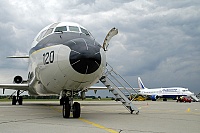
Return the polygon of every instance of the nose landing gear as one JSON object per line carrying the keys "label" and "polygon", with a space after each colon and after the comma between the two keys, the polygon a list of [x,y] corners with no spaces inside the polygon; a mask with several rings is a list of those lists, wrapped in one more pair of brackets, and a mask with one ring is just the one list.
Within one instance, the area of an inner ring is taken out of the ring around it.
{"label": "nose landing gear", "polygon": [[63,111],[62,109],[63,114],[63,118],[69,118],[70,114],[70,110],[71,108],[69,103],[69,99],[70,98],[67,97],[63,98],[64,103],[63,101]]}
{"label": "nose landing gear", "polygon": [[60,100],[60,104],[63,105],[62,114],[63,114],[63,118],[69,118],[70,116],[70,112],[74,113],[73,114],[73,118],[79,118],[80,116],[81,111],[80,104],[81,103],[75,102],[73,104],[73,97],[71,97],[64,95],[66,96],[63,96]]}
{"label": "nose landing gear", "polygon": [[75,118],[79,118],[80,116],[81,107],[80,109],[80,103],[76,102],[74,102],[73,107],[73,117]]}

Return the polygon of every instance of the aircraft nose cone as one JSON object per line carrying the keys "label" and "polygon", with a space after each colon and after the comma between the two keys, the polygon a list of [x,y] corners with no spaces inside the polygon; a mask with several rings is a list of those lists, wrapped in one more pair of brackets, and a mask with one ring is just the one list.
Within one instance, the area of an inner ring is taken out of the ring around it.
{"label": "aircraft nose cone", "polygon": [[100,46],[92,40],[87,40],[82,38],[80,39],[76,39],[69,41],[70,45],[68,45],[71,49],[69,60],[70,60],[70,63],[73,68],[73,69],[82,74],[90,74],[96,71],[99,67],[101,63]]}
{"label": "aircraft nose cone", "polygon": [[101,62],[101,57],[99,53],[95,54],[96,53],[90,53],[89,51],[87,52],[77,53],[73,51],[70,54],[70,63],[73,68],[78,72],[82,74],[89,74],[94,72],[98,69]]}

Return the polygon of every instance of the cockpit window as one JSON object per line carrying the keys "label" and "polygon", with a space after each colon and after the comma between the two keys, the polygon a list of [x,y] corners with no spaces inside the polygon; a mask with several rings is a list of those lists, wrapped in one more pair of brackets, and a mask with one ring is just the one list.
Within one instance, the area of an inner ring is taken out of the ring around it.
{"label": "cockpit window", "polygon": [[67,27],[65,26],[61,26],[63,27],[56,27],[55,32],[60,32],[67,31]]}
{"label": "cockpit window", "polygon": [[47,30],[46,30],[42,32],[41,32],[37,39],[36,40],[38,41],[42,39],[42,38],[45,34]]}
{"label": "cockpit window", "polygon": [[87,35],[90,35],[87,30],[86,30],[82,28],[81,27],[81,32]]}
{"label": "cockpit window", "polygon": [[79,28],[75,26],[69,26],[69,30],[72,31],[79,32]]}
{"label": "cockpit window", "polygon": [[44,37],[52,33],[53,29],[54,28],[49,28],[51,29],[48,29],[43,37]]}

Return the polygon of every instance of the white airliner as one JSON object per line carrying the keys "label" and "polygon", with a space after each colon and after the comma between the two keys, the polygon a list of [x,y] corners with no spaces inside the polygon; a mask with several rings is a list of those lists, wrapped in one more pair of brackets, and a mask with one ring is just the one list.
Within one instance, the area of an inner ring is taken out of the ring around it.
{"label": "white airliner", "polygon": [[195,94],[191,92],[187,89],[189,88],[176,87],[166,88],[159,88],[149,89],[145,87],[140,77],[138,77],[138,84],[140,89],[138,94],[146,96],[151,96],[149,97],[153,100],[151,101],[155,101],[159,98],[163,98],[163,101],[167,101],[167,98],[171,98],[175,99],[180,97],[183,96],[191,96]]}
{"label": "white airliner", "polygon": [[119,32],[116,28],[111,29],[107,35],[102,46],[96,41],[88,30],[82,26],[76,23],[68,22],[59,22],[48,25],[40,31],[33,41],[32,46],[27,56],[9,56],[9,58],[28,58],[29,61],[28,76],[27,80],[23,80],[21,76],[14,77],[14,84],[0,84],[0,88],[7,89],[12,89],[17,90],[17,96],[12,96],[12,105],[16,105],[17,101],[21,106],[22,102],[22,96],[20,96],[21,91],[27,91],[31,95],[60,95],[60,104],[63,105],[63,117],[67,119],[70,115],[70,111],[73,112],[73,118],[79,118],[81,110],[80,107],[80,103],[72,101],[75,94],[81,92],[82,97],[86,96],[85,95],[85,91],[91,86],[97,82],[102,76],[106,67],[106,52],[108,44],[111,38]]}

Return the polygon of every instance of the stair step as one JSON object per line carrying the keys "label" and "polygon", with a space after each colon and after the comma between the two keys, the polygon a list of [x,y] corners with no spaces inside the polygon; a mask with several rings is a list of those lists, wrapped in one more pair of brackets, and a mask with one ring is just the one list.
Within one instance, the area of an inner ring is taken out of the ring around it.
{"label": "stair step", "polygon": [[119,94],[117,93],[112,93],[116,96]]}
{"label": "stair step", "polygon": [[111,90],[111,92],[115,90],[113,89],[109,89],[110,92]]}
{"label": "stair step", "polygon": [[123,104],[126,103],[123,99],[120,100]]}

